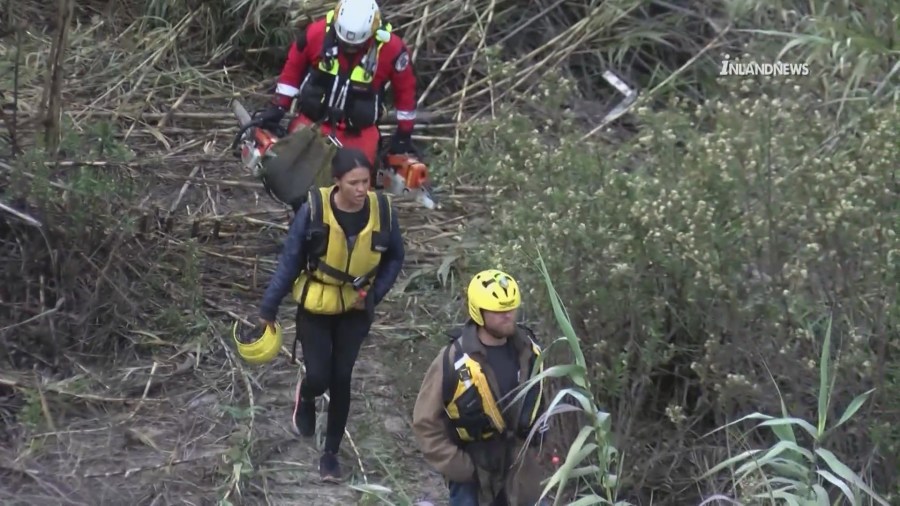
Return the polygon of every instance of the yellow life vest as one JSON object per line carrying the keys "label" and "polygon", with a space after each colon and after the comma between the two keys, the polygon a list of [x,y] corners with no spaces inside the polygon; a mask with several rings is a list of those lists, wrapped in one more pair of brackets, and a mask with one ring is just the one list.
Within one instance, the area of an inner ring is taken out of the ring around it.
{"label": "yellow life vest", "polygon": [[[386,23],[376,29],[374,38],[377,43],[372,46],[369,51],[352,70],[350,76],[350,82],[364,84],[371,84],[383,44],[391,39],[392,24]],[[339,64],[337,58],[337,45],[333,42],[334,38],[326,35],[326,41],[323,45],[321,58],[317,66],[318,70],[332,76],[337,76],[339,72]],[[326,34],[331,33],[334,14],[334,9],[326,14]],[[376,23],[380,24],[380,20],[376,18]]]}
{"label": "yellow life vest", "polygon": [[[458,337],[445,349],[443,376],[443,391],[445,411],[458,441],[462,443],[491,440],[496,437],[513,433],[524,439],[539,416],[543,392],[543,380],[539,381],[516,404],[518,409],[504,417],[486,375],[480,362],[462,350],[460,343],[462,337]],[[530,370],[534,368],[541,351],[528,329],[520,326],[527,333],[531,347]],[[539,364],[536,375],[543,371],[543,364]],[[514,398],[518,392],[509,397]]]}
{"label": "yellow life vest", "polygon": [[333,212],[330,196],[337,188],[333,186],[310,190],[308,196],[310,218],[305,245],[307,266],[294,282],[293,298],[309,312],[320,314],[338,314],[348,311],[360,296],[360,290],[368,290],[371,286],[383,253],[387,248],[391,231],[391,207],[389,198],[382,194],[368,191],[369,219],[351,247]]}

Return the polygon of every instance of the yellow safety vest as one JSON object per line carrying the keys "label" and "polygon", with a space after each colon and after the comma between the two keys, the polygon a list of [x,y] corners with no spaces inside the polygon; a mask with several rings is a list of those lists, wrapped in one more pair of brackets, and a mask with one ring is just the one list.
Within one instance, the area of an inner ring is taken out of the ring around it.
{"label": "yellow safety vest", "polygon": [[[354,83],[371,84],[377,66],[377,62],[383,45],[389,41],[391,37],[392,25],[388,23],[381,26],[375,33],[375,39],[377,43],[370,49],[368,54],[352,69],[350,76],[350,81]],[[337,76],[339,71],[339,63],[336,57],[328,58],[328,53],[331,49],[326,42],[325,47],[323,47],[323,56],[320,60],[317,67],[322,72],[333,76]],[[334,15],[334,10],[330,10],[326,16],[326,33],[331,28]]]}
{"label": "yellow safety vest", "polygon": [[[348,250],[348,241],[333,212],[330,195],[338,188],[334,185],[309,191],[310,220],[306,241],[307,267],[294,282],[293,299],[310,312],[320,314],[339,314],[349,310],[360,296],[359,289],[370,289],[383,252],[387,249],[391,228],[391,206],[388,196],[370,191],[368,195],[370,213],[367,224],[356,238],[352,248]],[[358,286],[353,285],[354,280],[358,282]]]}
{"label": "yellow safety vest", "polygon": [[[517,402],[515,410],[506,419],[502,414],[494,393],[479,361],[462,351],[459,337],[445,349],[443,388],[445,411],[456,434],[458,440],[463,443],[489,440],[501,435],[511,432],[523,437],[538,419],[543,393],[543,380],[539,381],[528,393]],[[532,369],[541,353],[541,349],[529,335],[532,355],[529,364]],[[542,362],[538,368],[538,374],[544,370]],[[506,421],[510,419],[514,422],[511,428]]]}

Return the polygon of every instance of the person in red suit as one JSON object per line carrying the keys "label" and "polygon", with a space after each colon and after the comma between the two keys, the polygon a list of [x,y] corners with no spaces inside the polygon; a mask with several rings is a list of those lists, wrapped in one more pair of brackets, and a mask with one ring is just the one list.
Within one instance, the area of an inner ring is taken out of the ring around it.
{"label": "person in red suit", "polygon": [[397,127],[388,149],[391,154],[414,154],[411,136],[416,117],[416,79],[406,43],[391,30],[391,24],[383,22],[379,7],[375,0],[342,0],[324,17],[308,25],[291,46],[270,105],[257,116],[265,122],[278,124],[295,98],[298,102],[298,115],[287,128],[289,133],[304,124],[320,123],[324,135],[332,133],[344,146],[357,148],[365,153],[374,168],[379,165],[377,159],[380,137],[377,125],[385,110],[384,101],[385,86],[391,82],[397,114]]}

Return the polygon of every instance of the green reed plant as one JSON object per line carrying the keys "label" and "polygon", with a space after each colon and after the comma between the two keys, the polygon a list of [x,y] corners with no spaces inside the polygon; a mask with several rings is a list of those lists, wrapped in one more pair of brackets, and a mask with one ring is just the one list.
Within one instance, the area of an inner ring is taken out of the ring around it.
{"label": "green reed plant", "polygon": [[[769,428],[779,441],[767,449],[749,449],[727,459],[708,470],[701,478],[706,478],[727,468],[731,470],[734,486],[740,490],[740,498],[756,505],[764,498],[774,502],[778,499],[791,506],[810,506],[879,504],[885,506],[890,504],[836,455],[825,447],[827,437],[839,427],[851,420],[876,389],[871,389],[855,397],[844,409],[838,420],[829,426],[829,416],[836,377],[831,357],[832,321],[830,316],[825,331],[819,363],[818,415],[815,425],[804,419],[790,415],[776,383],[775,388],[781,402],[781,416],[777,417],[758,412],[744,416],[713,431],[723,430],[747,420],[764,420],[753,429]],[[832,501],[829,489],[836,490],[847,500]],[[806,443],[799,441],[795,429],[807,434]]]}
{"label": "green reed plant", "polygon": [[[612,441],[611,416],[602,410],[595,399],[588,372],[588,365],[578,337],[563,303],[553,284],[551,277],[543,258],[539,251],[537,257],[539,269],[546,287],[556,323],[563,335],[552,342],[538,360],[532,376],[521,388],[514,400],[525,395],[540,382],[552,378],[563,378],[569,385],[559,391],[547,405],[547,409],[532,429],[528,438],[529,443],[538,430],[545,428],[551,418],[568,413],[580,415],[584,422],[578,433],[574,438],[562,463],[545,484],[541,498],[548,497],[551,490],[556,489],[554,505],[560,504],[565,489],[571,484],[576,490],[579,497],[570,505],[585,506],[596,504],[624,506],[630,503],[617,500],[622,460]],[[544,363],[550,349],[556,345],[564,346],[571,353],[572,363],[554,364],[544,369]]]}

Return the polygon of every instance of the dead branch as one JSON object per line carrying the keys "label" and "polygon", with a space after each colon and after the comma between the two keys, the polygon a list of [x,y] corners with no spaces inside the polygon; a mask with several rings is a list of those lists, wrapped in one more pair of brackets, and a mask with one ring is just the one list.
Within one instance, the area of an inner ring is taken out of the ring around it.
{"label": "dead branch", "polygon": [[82,475],[83,478],[106,478],[120,475],[126,477],[142,472],[158,470],[184,464],[192,463],[211,458],[216,458],[221,456],[222,452],[209,452],[191,458],[177,459],[153,465],[145,466],[132,467],[120,470],[100,473],[87,473]]}
{"label": "dead branch", "polygon": [[29,215],[15,209],[0,202],[0,210],[1,210],[14,216],[31,225],[39,228],[43,226],[41,222]]}
{"label": "dead branch", "polygon": [[0,376],[0,385],[14,388],[22,390],[31,390],[36,388],[40,388],[46,391],[87,401],[114,403],[151,402],[165,402],[165,399],[153,399],[131,398],[114,397],[104,396],[87,393],[81,393],[71,392],[56,386],[52,384],[37,386],[18,379]]}

